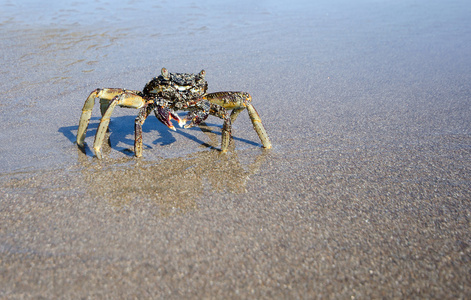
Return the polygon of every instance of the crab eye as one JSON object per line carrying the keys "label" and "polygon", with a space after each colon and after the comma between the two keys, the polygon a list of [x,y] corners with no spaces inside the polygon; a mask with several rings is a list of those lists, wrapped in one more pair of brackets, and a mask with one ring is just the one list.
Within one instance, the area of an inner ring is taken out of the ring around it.
{"label": "crab eye", "polygon": [[205,70],[201,70],[201,72],[199,74],[200,79],[204,79],[206,73]]}
{"label": "crab eye", "polygon": [[164,79],[168,80],[170,79],[170,75],[167,69],[166,68],[162,68],[161,73],[161,74],[164,78]]}

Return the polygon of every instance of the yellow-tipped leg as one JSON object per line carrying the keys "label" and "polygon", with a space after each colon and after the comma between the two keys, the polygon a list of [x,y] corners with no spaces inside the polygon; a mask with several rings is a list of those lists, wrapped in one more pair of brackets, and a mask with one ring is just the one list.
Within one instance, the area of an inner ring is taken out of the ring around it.
{"label": "yellow-tipped leg", "polygon": [[100,89],[95,89],[89,96],[85,102],[83,107],[82,112],[79,123],[79,126],[77,134],[77,142],[78,146],[83,147],[84,145],[84,141],[89,122],[94,104],[98,94],[100,91]]}
{"label": "yellow-tipped leg", "polygon": [[270,149],[272,146],[268,136],[260,118],[260,117],[255,109],[251,103],[246,103],[246,106],[251,120],[254,128],[258,135],[261,141],[264,148]]}
{"label": "yellow-tipped leg", "polygon": [[233,109],[229,119],[230,123],[225,123],[223,127],[223,139],[221,149],[223,152],[227,151],[227,147],[230,139],[231,133],[230,134],[231,125],[236,119],[239,114],[246,108],[247,108],[252,124],[260,139],[264,148],[271,148],[272,146],[265,129],[257,112],[250,102],[252,99],[249,93],[243,92],[227,92],[218,92],[207,94],[203,97],[212,103],[212,110],[216,112],[210,113],[219,117],[225,119],[218,110],[217,107],[228,109]]}
{"label": "yellow-tipped leg", "polygon": [[[218,117],[224,120],[222,129],[221,152],[225,153],[228,149],[230,143],[232,127],[231,118],[224,107],[218,104],[211,101],[209,101],[205,104],[208,104],[210,108],[208,112],[200,115],[196,122],[193,119],[192,124],[194,123],[197,125],[206,119],[208,113],[211,115]],[[212,101],[219,99],[215,97],[216,94],[210,95]]]}
{"label": "yellow-tipped leg", "polygon": [[145,104],[140,110],[135,120],[135,137],[134,148],[135,156],[137,157],[141,157],[142,155],[143,148],[142,135],[142,127],[146,119],[150,113],[155,107],[151,105]]}
{"label": "yellow-tipped leg", "polygon": [[114,109],[118,103],[117,99],[119,98],[117,97],[111,101],[108,107],[101,120],[95,137],[93,149],[98,159],[102,159],[101,148],[108,128],[110,120],[110,117]]}
{"label": "yellow-tipped leg", "polygon": [[146,103],[144,99],[140,96],[130,91],[125,91],[118,96],[114,97],[110,102],[101,120],[96,134],[93,148],[98,159],[102,159],[101,149],[109,124],[111,115],[113,111],[117,105],[124,107],[135,108],[139,108],[143,107]]}
{"label": "yellow-tipped leg", "polygon": [[[126,92],[126,90],[118,88],[105,88],[103,89],[97,89],[92,92],[88,97],[84,104],[82,111],[81,117],[79,122],[79,126],[77,136],[77,142],[78,146],[83,147],[86,134],[86,130],[87,130],[96,98],[100,98],[100,105],[102,117],[107,109],[111,100],[122,93]],[[135,93],[135,91],[130,91]]]}

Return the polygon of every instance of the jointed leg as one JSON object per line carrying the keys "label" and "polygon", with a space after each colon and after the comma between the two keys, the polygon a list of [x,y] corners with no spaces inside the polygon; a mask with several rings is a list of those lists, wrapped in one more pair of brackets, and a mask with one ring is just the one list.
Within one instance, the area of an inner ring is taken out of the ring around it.
{"label": "jointed leg", "polygon": [[217,104],[211,103],[210,109],[209,113],[214,116],[218,117],[224,120],[222,130],[221,151],[223,152],[227,152],[229,146],[231,135],[231,131],[232,127],[231,118],[228,114],[225,108]]}
{"label": "jointed leg", "polygon": [[270,149],[272,146],[268,136],[265,129],[263,125],[260,117],[255,109],[251,103],[246,103],[246,106],[251,120],[254,128],[258,135],[261,141],[264,148]]}
{"label": "jointed leg", "polygon": [[[136,94],[136,95],[140,93],[139,91],[122,89],[116,88],[109,88],[107,89],[103,89],[100,95],[99,94],[100,102],[100,107],[101,115],[103,116],[108,108],[112,99],[121,94],[125,93],[132,94]],[[130,106],[133,107],[135,106]]]}
{"label": "jointed leg", "polygon": [[239,114],[247,107],[248,112],[254,128],[258,135],[262,143],[263,147],[267,148],[271,148],[272,146],[265,129],[257,112],[250,102],[252,99],[249,93],[241,92],[216,92],[216,93],[205,94],[205,99],[209,100],[212,104],[216,104],[227,109],[233,109],[230,117],[230,121],[234,122]]}
{"label": "jointed leg", "polygon": [[135,156],[137,157],[141,157],[142,155],[142,126],[150,113],[154,108],[154,106],[153,105],[149,105],[145,104],[140,110],[138,115],[135,120],[135,137],[134,148]]}
{"label": "jointed leg", "polygon": [[103,115],[98,128],[95,138],[94,145],[94,149],[96,156],[100,159],[102,158],[101,149],[102,143],[103,143],[110,120],[111,115],[116,106],[117,105],[125,107],[134,108],[139,108],[143,107],[146,103],[144,99],[138,95],[134,93],[129,91],[125,91],[118,96],[114,97],[110,102],[108,107]]}
{"label": "jointed leg", "polygon": [[231,120],[229,116],[226,116],[224,120],[223,126],[222,129],[221,151],[223,152],[227,152],[229,145],[232,133],[232,125]]}
{"label": "jointed leg", "polygon": [[84,144],[85,134],[88,127],[89,121],[91,117],[92,110],[95,103],[95,100],[98,96],[99,91],[100,93],[100,89],[95,89],[89,96],[85,102],[83,107],[82,109],[82,113],[80,118],[78,131],[77,134],[77,142],[78,146],[83,147]]}
{"label": "jointed leg", "polygon": [[[195,110],[190,112],[183,120],[183,122],[191,121],[190,124],[186,125],[185,128],[189,128],[200,124],[210,115],[218,117],[224,120],[222,131],[221,152],[227,152],[230,141],[231,135],[231,118],[228,114],[226,109],[218,103],[213,103],[207,99],[198,103]],[[214,100],[215,94],[209,95],[211,100]]]}
{"label": "jointed leg", "polygon": [[245,107],[243,106],[239,108],[234,108],[231,113],[231,122],[234,123],[239,114],[244,110],[245,110]]}
{"label": "jointed leg", "polygon": [[97,158],[102,159],[101,148],[109,125],[110,119],[110,117],[114,109],[118,102],[116,98],[111,101],[109,106],[105,113],[100,121],[99,127],[98,127],[94,142],[94,144],[93,148],[97,157]]}
{"label": "jointed leg", "polygon": [[94,106],[96,97],[100,99],[101,109],[102,116],[104,114],[111,100],[118,95],[123,93],[126,90],[115,88],[106,88],[104,89],[97,89],[92,92],[88,97],[84,104],[82,111],[81,117],[79,122],[79,126],[77,136],[77,142],[78,146],[83,147],[86,134],[86,131],[88,127],[91,116],[92,110]]}

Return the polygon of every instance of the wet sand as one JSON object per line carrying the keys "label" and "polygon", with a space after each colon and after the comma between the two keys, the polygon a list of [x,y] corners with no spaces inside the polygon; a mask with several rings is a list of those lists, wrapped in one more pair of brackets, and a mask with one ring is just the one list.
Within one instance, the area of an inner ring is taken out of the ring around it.
{"label": "wet sand", "polygon": [[[364,1],[264,3],[254,5],[243,1],[227,6],[215,2],[170,4],[124,3],[111,8],[97,1],[49,4],[6,2],[0,6],[0,87],[4,94],[0,101],[0,296],[7,299],[26,298],[241,298],[245,299],[298,298],[469,298],[471,294],[471,109],[470,102],[471,60],[470,3],[453,0],[445,5],[437,1],[402,1],[391,3]],[[139,89],[164,66],[173,72],[198,72],[205,68],[210,91],[243,90],[251,93],[274,147],[264,151],[246,113],[234,123],[232,147],[226,155],[219,153],[222,121],[211,117],[203,128],[169,130],[151,116],[144,126],[144,151],[142,159],[134,159],[132,151],[135,110],[117,108],[111,120],[109,144],[104,145],[105,160],[98,161],[90,150],[99,120],[99,109],[94,110],[86,140],[88,147],[84,153],[74,144],[82,105],[89,93],[98,86]]]}

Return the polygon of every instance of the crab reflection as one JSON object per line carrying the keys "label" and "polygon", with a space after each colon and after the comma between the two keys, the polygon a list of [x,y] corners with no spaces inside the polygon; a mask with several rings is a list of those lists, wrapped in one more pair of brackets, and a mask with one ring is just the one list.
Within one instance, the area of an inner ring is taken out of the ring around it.
{"label": "crab reflection", "polygon": [[251,175],[258,173],[268,154],[266,150],[256,149],[261,153],[254,155],[253,150],[245,151],[231,151],[223,155],[218,151],[204,151],[195,153],[182,158],[163,159],[159,161],[144,161],[127,158],[123,158],[115,160],[110,159],[103,163],[89,160],[86,155],[78,151],[83,181],[88,186],[87,191],[92,198],[101,198],[118,207],[122,207],[136,201],[150,201],[158,204],[163,215],[196,209],[196,200],[208,194],[225,192],[234,193],[245,193],[248,180]]}

